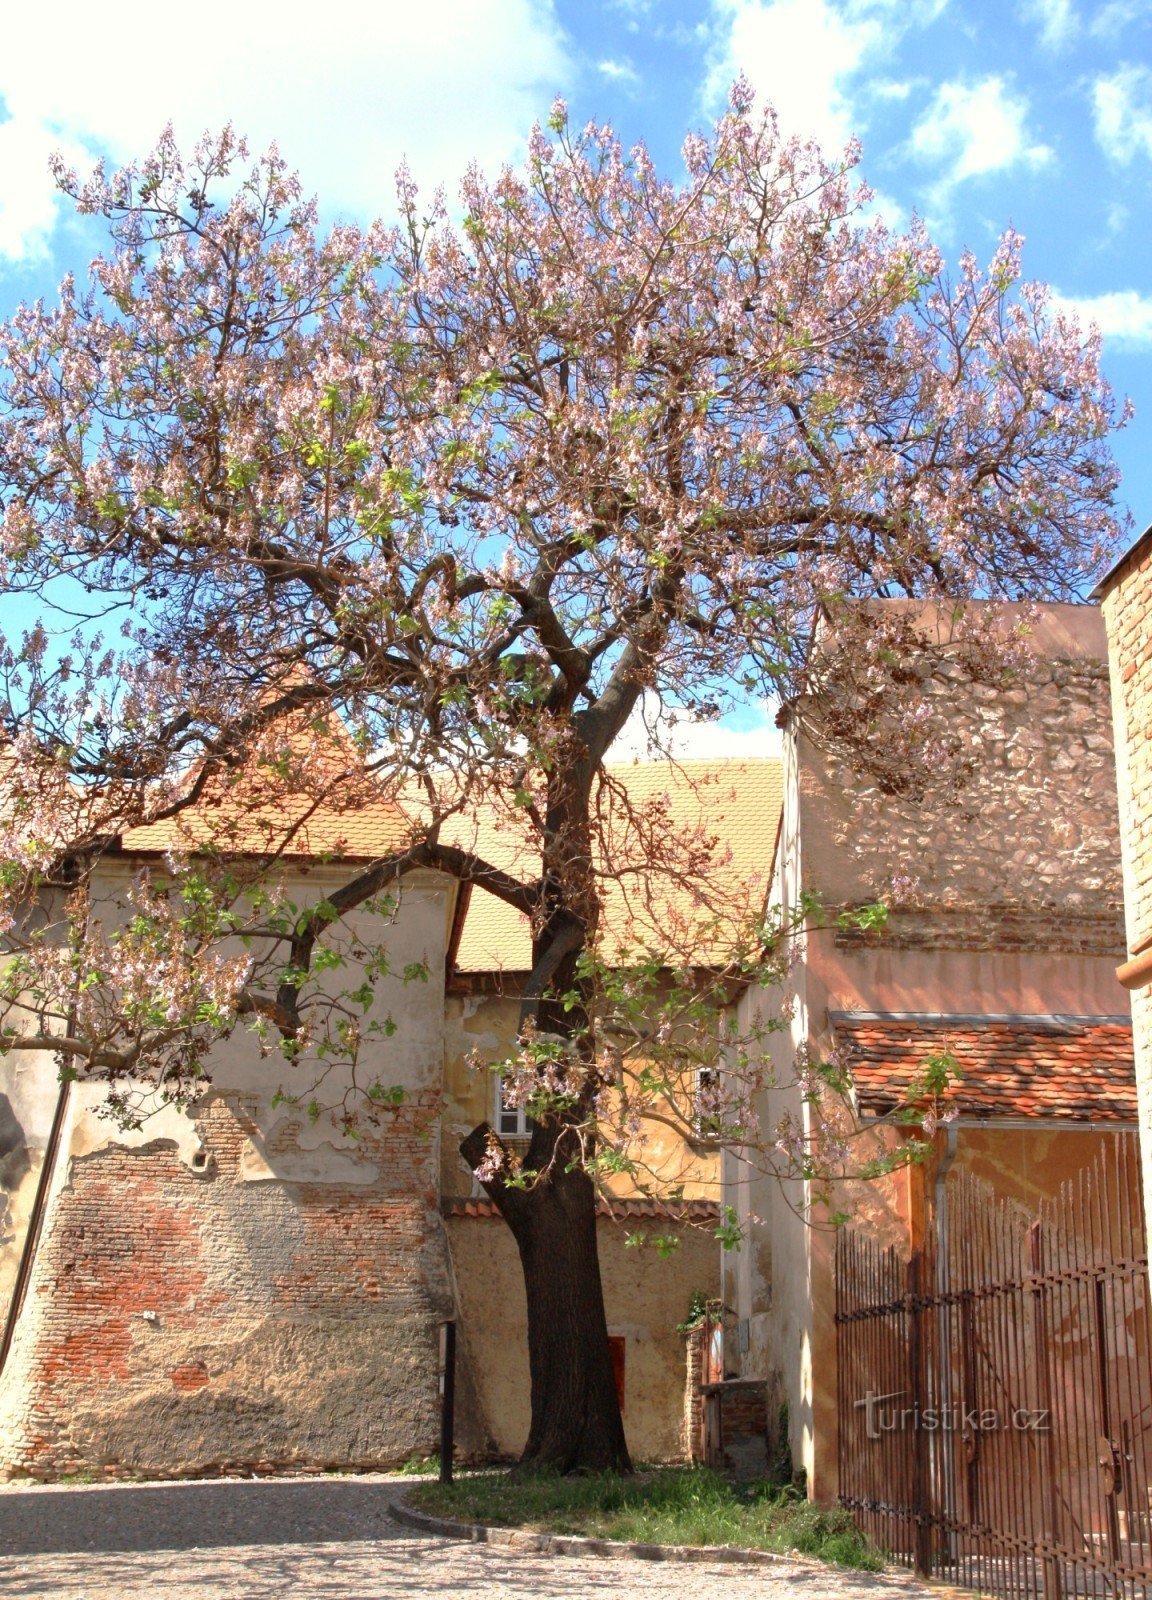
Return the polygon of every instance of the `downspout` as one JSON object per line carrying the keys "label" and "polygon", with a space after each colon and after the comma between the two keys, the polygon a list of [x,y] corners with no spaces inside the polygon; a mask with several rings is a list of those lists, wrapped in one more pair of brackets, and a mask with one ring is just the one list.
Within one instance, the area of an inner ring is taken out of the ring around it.
{"label": "downspout", "polygon": [[[941,1416],[950,1420],[953,1400],[951,1359],[952,1337],[951,1321],[952,1309],[946,1298],[950,1291],[948,1201],[946,1183],[957,1153],[959,1127],[953,1120],[946,1125],[944,1150],[937,1168],[934,1189],[934,1212],[936,1257],[935,1286],[942,1326],[942,1336],[938,1343],[938,1385]],[[945,1501],[942,1511],[947,1522],[951,1520],[956,1501],[954,1477],[955,1463],[953,1453],[948,1447],[952,1432],[946,1426],[932,1436],[936,1448],[942,1451],[939,1478]]]}
{"label": "downspout", "polygon": [[29,1220],[27,1231],[0,1340],[0,1376],[4,1370],[29,1286],[41,1236],[69,1102],[70,1080],[65,1078],[61,1083]]}

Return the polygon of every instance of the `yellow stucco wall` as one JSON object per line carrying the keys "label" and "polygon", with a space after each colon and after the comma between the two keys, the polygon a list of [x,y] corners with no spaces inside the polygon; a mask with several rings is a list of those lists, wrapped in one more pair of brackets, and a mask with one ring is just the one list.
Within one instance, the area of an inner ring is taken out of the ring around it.
{"label": "yellow stucco wall", "polygon": [[[444,1085],[444,1122],[441,1149],[441,1194],[446,1198],[466,1198],[474,1192],[472,1176],[459,1153],[459,1143],[480,1121],[496,1119],[496,1084],[493,1074],[470,1065],[469,1057],[476,1051],[481,1059],[493,1059],[513,1048],[518,1026],[519,997],[514,993],[476,983],[469,993],[449,992],[445,1002]],[[606,1184],[608,1191],[623,1198],[636,1193],[640,1181],[649,1192],[666,1193],[675,1186],[685,1199],[719,1200],[719,1155],[707,1144],[686,1140],[662,1123],[646,1120],[633,1153],[643,1172],[638,1182],[621,1173]]]}
{"label": "yellow stucco wall", "polygon": [[[634,1461],[680,1459],[684,1449],[685,1339],[675,1326],[685,1320],[695,1290],[714,1299],[719,1289],[719,1251],[710,1228],[648,1224],[649,1228],[679,1234],[680,1248],[664,1259],[652,1247],[628,1247],[625,1235],[642,1224],[621,1225],[603,1217],[598,1224],[598,1241],[609,1334],[626,1338],[624,1424]],[[460,1418],[464,1433],[506,1456],[518,1456],[527,1436],[530,1418],[526,1312],[521,1264],[509,1229],[496,1217],[450,1217],[446,1222],[458,1297],[458,1348],[462,1369],[461,1393],[479,1414]]]}

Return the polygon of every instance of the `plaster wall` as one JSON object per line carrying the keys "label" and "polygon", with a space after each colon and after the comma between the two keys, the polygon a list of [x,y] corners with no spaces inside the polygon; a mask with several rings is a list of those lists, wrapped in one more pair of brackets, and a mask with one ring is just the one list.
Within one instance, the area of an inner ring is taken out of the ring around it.
{"label": "plaster wall", "polygon": [[[1152,949],[1152,541],[1145,537],[1105,588],[1102,607],[1107,630],[1112,668],[1113,713],[1116,733],[1118,790],[1122,829],[1127,948],[1129,958],[1144,958]],[[1130,979],[1146,1215],[1152,1220],[1152,967],[1151,963]]]}
{"label": "plaster wall", "polygon": [[[444,1030],[444,1121],[440,1177],[442,1194],[447,1198],[465,1198],[478,1191],[458,1148],[460,1141],[484,1119],[496,1125],[498,1088],[496,1075],[470,1063],[474,1051],[481,1062],[498,1059],[514,1051],[519,1022],[520,996],[477,978],[466,992],[450,992],[445,999]],[[719,1155],[706,1142],[686,1139],[666,1124],[645,1118],[631,1152],[640,1166],[643,1183],[655,1194],[678,1188],[684,1199],[719,1199]],[[609,1177],[605,1190],[623,1197],[637,1193],[637,1180],[629,1173]]]}
{"label": "plaster wall", "polygon": [[7,1317],[27,1236],[60,1087],[52,1057],[42,1052],[12,1052],[0,1058],[0,1324]]}
{"label": "plaster wall", "polygon": [[[719,1287],[717,1250],[711,1229],[660,1223],[660,1232],[677,1232],[680,1247],[664,1259],[654,1249],[626,1245],[627,1228],[601,1217],[597,1232],[609,1335],[625,1338],[624,1427],[634,1461],[679,1460],[685,1455],[685,1338],[676,1327],[686,1319],[694,1291],[714,1299]],[[496,1217],[453,1217],[446,1219],[459,1298],[458,1350],[466,1367],[465,1391],[479,1414],[460,1419],[470,1436],[484,1437],[499,1455],[514,1457],[521,1452],[529,1430],[530,1404],[526,1308],[520,1259],[509,1228]]]}
{"label": "plaster wall", "polygon": [[[272,1104],[278,1090],[310,1092],[318,1064],[304,1059],[290,1069],[241,1028],[212,1052],[205,1095],[186,1111],[166,1107],[129,1132],[100,1116],[100,1087],[77,1085],[54,1194],[0,1394],[5,1469],[46,1477],[82,1469],[113,1475],[385,1464],[436,1443],[437,1324],[453,1307],[446,1242],[437,1204],[442,1047],[441,1000],[450,887],[430,873],[406,881],[399,911],[384,932],[395,973],[411,962],[427,966],[428,982],[379,979],[372,1013],[393,1018],[395,1033],[368,1043],[362,1076],[405,1089],[358,1141],[341,1128],[338,1103],[349,1082],[331,1074],[322,1095],[338,1106],[312,1120],[301,1107]],[[321,868],[292,886],[296,899],[319,898],[341,880],[335,869]],[[114,917],[130,865],[111,866],[100,887],[104,913]],[[366,942],[381,933],[366,923],[357,930]]]}

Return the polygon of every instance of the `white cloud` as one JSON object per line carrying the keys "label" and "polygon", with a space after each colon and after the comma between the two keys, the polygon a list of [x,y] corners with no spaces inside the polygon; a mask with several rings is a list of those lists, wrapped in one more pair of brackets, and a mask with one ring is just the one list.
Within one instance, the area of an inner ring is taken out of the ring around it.
{"label": "white cloud", "polygon": [[996,74],[971,84],[955,81],[940,86],[927,109],[911,131],[911,151],[918,160],[942,169],[929,194],[930,208],[946,210],[952,190],[964,181],[1024,166],[1035,169],[1050,161],[1053,152],[1045,145],[1030,142],[1027,130],[1028,102]]}
{"label": "white cloud", "polygon": [[[817,137],[829,156],[839,153],[852,135],[862,130],[872,89],[872,76],[892,55],[907,29],[932,22],[947,0],[712,0],[713,39],[704,91],[705,102],[714,110],[739,72],[745,74],[761,96],[775,107],[784,132]],[[889,93],[898,86],[887,85],[880,92]]]}
{"label": "white cloud", "polygon": [[1110,76],[1097,78],[1093,85],[1093,107],[1096,138],[1107,157],[1126,166],[1138,152],[1152,158],[1152,72],[1145,66],[1127,65]]}
{"label": "white cloud", "polygon": [[1089,32],[1094,37],[1108,40],[1115,39],[1132,23],[1144,19],[1147,14],[1147,0],[1113,0],[1096,11],[1089,26]]}
{"label": "white cloud", "polygon": [[714,9],[723,34],[710,66],[706,93],[712,104],[722,99],[734,78],[743,71],[761,96],[774,106],[784,132],[816,137],[830,156],[840,151],[857,130],[849,83],[864,65],[881,54],[885,43],[883,22],[878,14],[847,14],[829,0],[715,0]]}
{"label": "white cloud", "polygon": [[[610,749],[610,758],[614,761],[645,760],[657,755],[669,755],[677,760],[742,758],[749,759],[778,756],[781,750],[781,734],[775,723],[777,704],[766,702],[751,705],[718,721],[706,722],[682,720],[671,726],[657,696],[647,692]],[[653,746],[651,733],[658,733],[659,748]]]}
{"label": "white cloud", "polygon": [[1146,296],[1134,290],[1120,290],[1089,296],[1068,296],[1054,292],[1051,303],[1054,310],[1072,313],[1084,326],[1095,324],[1106,339],[1115,346],[1143,349],[1152,348],[1152,296]]}
{"label": "white cloud", "polygon": [[1021,11],[1025,18],[1038,25],[1041,43],[1048,49],[1059,49],[1078,32],[1080,20],[1071,0],[1023,0]]}
{"label": "white cloud", "polygon": [[406,153],[419,181],[453,183],[471,158],[491,167],[517,155],[531,121],[543,114],[568,74],[565,41],[550,0],[351,0],[335,10],[296,21],[280,0],[201,0],[192,11],[147,0],[113,0],[95,9],[88,0],[59,0],[52,13],[51,39],[46,41],[44,14],[32,5],[12,7],[5,19],[0,90],[10,120],[0,124],[0,250],[12,257],[33,251],[51,228],[54,202],[44,158],[55,145],[107,153],[116,162],[143,155],[170,119],[182,143],[231,119],[259,148],[274,140],[326,205],[368,218],[390,207],[394,169]]}
{"label": "white cloud", "polygon": [[597,69],[601,75],[613,82],[635,85],[639,82],[639,75],[630,62],[607,58],[597,62]]}
{"label": "white cloud", "polygon": [[[0,258],[27,260],[42,256],[58,219],[55,191],[48,173],[48,164],[53,151],[62,146],[62,139],[36,120],[16,118],[0,124]],[[83,162],[86,154],[71,141],[65,153],[71,162]]]}

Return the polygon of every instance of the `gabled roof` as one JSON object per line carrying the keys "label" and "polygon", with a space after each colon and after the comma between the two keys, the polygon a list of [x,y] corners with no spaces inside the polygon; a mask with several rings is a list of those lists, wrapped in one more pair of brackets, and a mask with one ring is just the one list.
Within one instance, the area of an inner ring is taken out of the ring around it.
{"label": "gabled roof", "polygon": [[301,711],[288,714],[263,733],[244,768],[215,775],[191,806],[162,821],[129,829],[122,835],[121,848],[130,852],[194,851],[209,846],[226,854],[373,860],[401,849],[413,833],[409,819],[366,770],[362,759],[339,718]]}
{"label": "gabled roof", "polygon": [[993,1120],[1003,1118],[1046,1118],[1089,1123],[1135,1124],[1137,1118],[1132,1023],[1125,1017],[1077,1016],[999,1016],[834,1012],[829,1014],[837,1043],[843,1050],[861,1110],[879,1116],[900,1106],[929,1054],[948,1049],[956,1059],[962,1077],[945,1098],[961,1116]]}
{"label": "gabled roof", "polygon": [[[760,910],[767,895],[782,804],[782,764],[779,759],[742,759],[726,761],[656,762],[609,766],[602,824],[606,858],[595,863],[604,897],[604,925],[608,949],[650,943],[657,948],[663,936],[707,918],[711,908],[736,915],[742,906]],[[531,934],[527,918],[483,889],[472,891],[457,951],[456,966],[460,973],[528,972],[531,965]],[[459,842],[496,864],[531,881],[540,874],[539,857],[525,837],[493,811],[468,823]],[[681,874],[661,854],[663,836],[697,846],[706,886],[706,903],[697,898],[688,873]]]}

